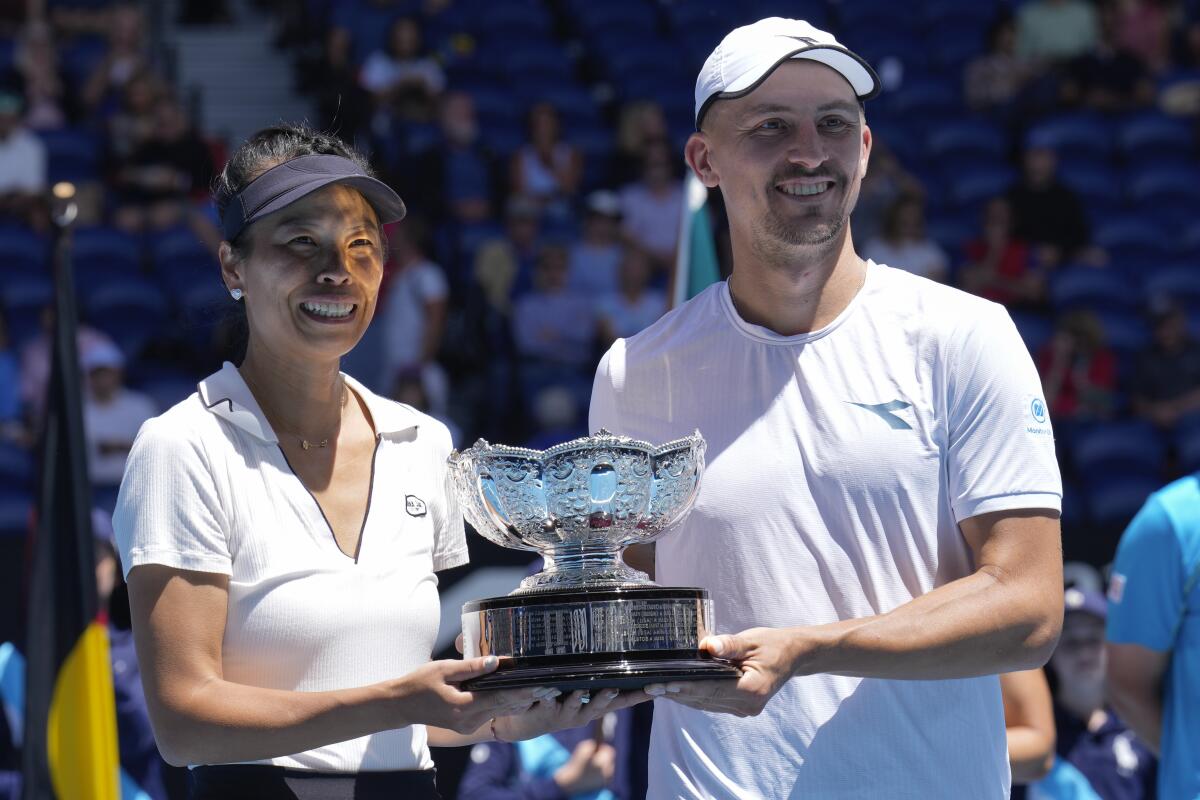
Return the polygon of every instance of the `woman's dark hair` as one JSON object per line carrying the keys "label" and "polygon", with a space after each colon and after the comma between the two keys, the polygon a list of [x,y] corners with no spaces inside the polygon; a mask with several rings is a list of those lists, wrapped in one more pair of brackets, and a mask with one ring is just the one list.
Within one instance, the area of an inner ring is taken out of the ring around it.
{"label": "woman's dark hair", "polygon": [[[220,174],[214,179],[213,192],[218,212],[222,219],[232,199],[256,178],[269,169],[297,157],[309,155],[336,155],[352,160],[368,175],[374,177],[367,159],[336,136],[314,131],[302,124],[286,123],[259,130],[237,148]],[[240,242],[231,242],[235,250],[239,249]],[[240,234],[238,240],[244,239]]]}

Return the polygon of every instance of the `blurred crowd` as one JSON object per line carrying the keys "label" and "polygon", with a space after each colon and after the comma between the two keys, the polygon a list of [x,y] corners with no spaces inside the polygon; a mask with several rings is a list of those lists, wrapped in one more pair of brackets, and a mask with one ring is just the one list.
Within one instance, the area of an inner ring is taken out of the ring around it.
{"label": "blurred crowd", "polygon": [[[478,438],[539,447],[584,434],[593,367],[613,339],[632,335],[666,313],[683,203],[681,146],[692,130],[692,83],[704,56],[734,25],[771,14],[807,18],[874,63],[886,90],[865,109],[875,146],[852,226],[861,255],[1006,304],[1041,373],[1065,480],[1064,545],[1067,558],[1101,566],[1113,557],[1117,536],[1154,487],[1200,467],[1200,95],[1200,3],[1195,0],[744,0],[508,0],[257,0],[257,10],[274,20],[275,48],[294,65],[296,84],[318,109],[312,124],[355,143],[406,201],[410,217],[389,231],[389,263],[376,320],[345,368],[369,386],[445,420],[462,447]],[[195,121],[183,87],[173,85],[142,5],[86,0],[50,0],[45,4],[0,3],[0,536],[24,536],[35,483],[34,448],[44,399],[53,313],[47,187],[63,179],[77,184],[81,211],[72,251],[82,320],[79,342],[87,389],[85,423],[96,506],[111,507],[126,455],[141,422],[191,394],[198,379],[238,356],[238,319],[220,281],[214,254],[220,238],[208,186],[231,144]],[[232,8],[218,3],[182,3],[179,24],[229,24]],[[709,203],[723,268],[730,266],[718,192]]]}

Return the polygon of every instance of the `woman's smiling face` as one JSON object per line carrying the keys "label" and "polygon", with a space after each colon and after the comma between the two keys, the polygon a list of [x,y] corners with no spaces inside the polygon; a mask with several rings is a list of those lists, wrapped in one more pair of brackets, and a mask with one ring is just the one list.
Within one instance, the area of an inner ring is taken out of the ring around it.
{"label": "woman's smiling face", "polygon": [[244,290],[251,347],[311,360],[338,358],[350,351],[361,338],[374,314],[383,270],[382,232],[374,209],[356,189],[333,183],[254,223],[244,234],[250,238],[241,259],[222,245],[222,266],[227,286]]}

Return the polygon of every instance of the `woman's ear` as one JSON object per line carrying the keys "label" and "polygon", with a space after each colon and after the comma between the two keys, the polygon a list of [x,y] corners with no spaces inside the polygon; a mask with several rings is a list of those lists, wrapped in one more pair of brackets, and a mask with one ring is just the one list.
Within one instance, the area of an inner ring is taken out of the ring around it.
{"label": "woman's ear", "polygon": [[223,283],[224,282],[228,290],[240,289],[244,290],[244,281],[242,273],[243,262],[228,242],[222,241],[219,246],[218,255]]}

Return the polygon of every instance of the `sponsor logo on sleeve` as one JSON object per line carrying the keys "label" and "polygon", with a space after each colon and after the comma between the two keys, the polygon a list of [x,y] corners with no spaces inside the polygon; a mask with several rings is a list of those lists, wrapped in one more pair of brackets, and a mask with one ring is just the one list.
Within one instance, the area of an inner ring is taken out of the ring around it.
{"label": "sponsor logo on sleeve", "polygon": [[423,500],[413,495],[406,495],[406,510],[409,515],[415,517],[421,517],[427,515],[427,507]]}
{"label": "sponsor logo on sleeve", "polygon": [[1107,593],[1108,600],[1113,603],[1118,604],[1122,601],[1124,588],[1126,583],[1126,577],[1122,574],[1114,572],[1111,577]]}
{"label": "sponsor logo on sleeve", "polygon": [[1053,431],[1049,423],[1048,411],[1044,400],[1040,397],[1033,396],[1028,398],[1028,413],[1030,421],[1026,425],[1026,430],[1028,434],[1052,436]]}

